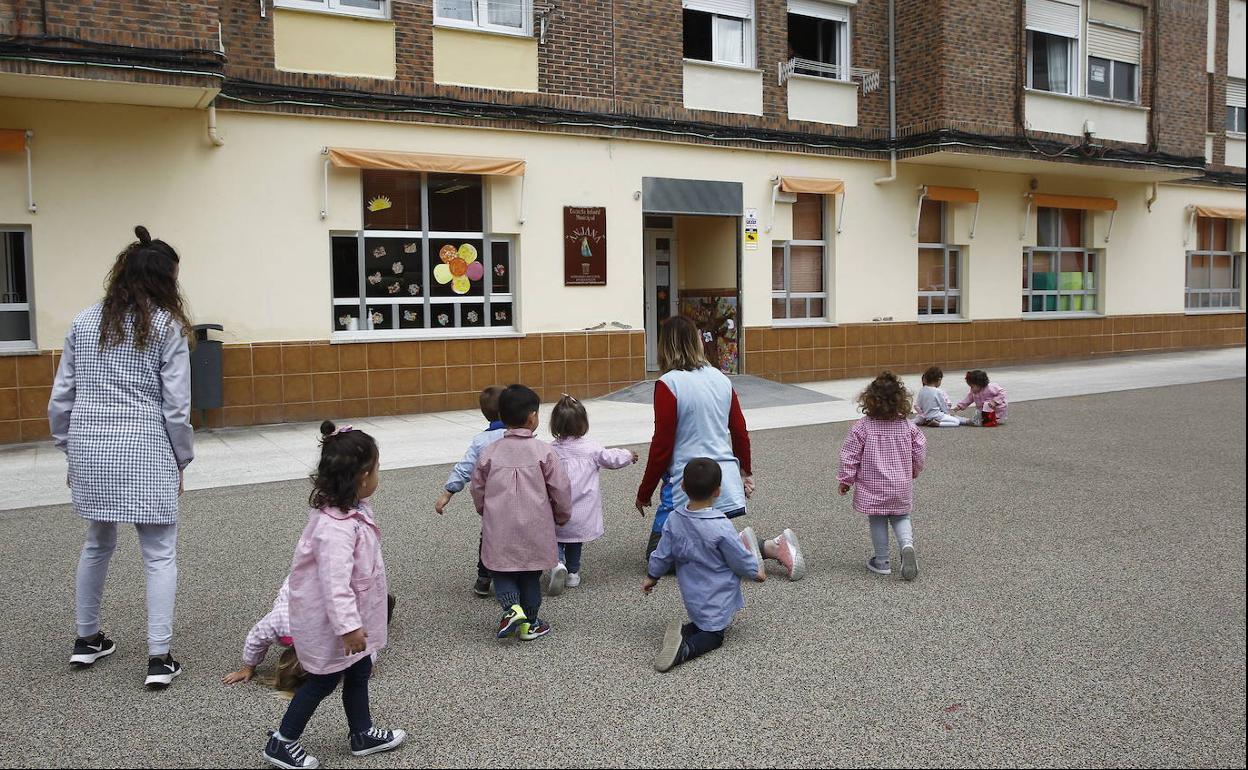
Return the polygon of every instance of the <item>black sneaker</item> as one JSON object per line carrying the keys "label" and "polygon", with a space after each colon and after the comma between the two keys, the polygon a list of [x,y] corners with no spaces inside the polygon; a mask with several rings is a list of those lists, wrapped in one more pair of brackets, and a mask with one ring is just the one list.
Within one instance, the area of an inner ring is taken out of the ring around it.
{"label": "black sneaker", "polygon": [[74,645],[74,649],[70,661],[71,665],[82,667],[90,666],[98,660],[114,653],[116,649],[116,644],[101,632],[89,638],[77,638]]}
{"label": "black sneaker", "polygon": [[147,676],[145,682],[145,686],[155,689],[162,689],[170,685],[174,679],[181,674],[181,666],[168,654],[162,657],[149,657]]}
{"label": "black sneaker", "polygon": [[394,594],[387,594],[387,624],[392,622],[394,612],[397,601]]}
{"label": "black sneaker", "polygon": [[477,596],[486,597],[493,596],[491,580],[489,577],[478,577],[473,587],[473,591]]}
{"label": "black sneaker", "polygon": [[407,738],[404,730],[385,730],[374,727],[367,731],[350,735],[350,745],[352,754],[356,756],[364,756],[388,751],[398,747]]}
{"label": "black sneaker", "polygon": [[299,740],[287,741],[274,731],[269,731],[269,740],[263,753],[264,759],[269,763],[277,767],[287,770],[312,770],[319,767],[319,760],[315,757],[307,754]]}

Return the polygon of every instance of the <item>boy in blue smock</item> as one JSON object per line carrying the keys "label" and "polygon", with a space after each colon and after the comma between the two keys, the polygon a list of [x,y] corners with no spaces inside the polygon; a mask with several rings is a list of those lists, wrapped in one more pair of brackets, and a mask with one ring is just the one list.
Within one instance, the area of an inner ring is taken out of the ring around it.
{"label": "boy in blue smock", "polygon": [[677,580],[690,622],[674,621],[667,626],[662,646],[654,662],[656,670],[663,672],[721,646],[725,633],[734,616],[744,605],[740,581],[746,579],[763,582],[765,575],[757,538],[749,526],[738,534],[726,516],[714,508],[713,503],[720,493],[722,474],[719,464],[708,458],[694,458],[684,468],[682,486],[689,499],[688,504],[672,511],[663,526],[660,542],[650,558],[647,577],[643,580],[642,591],[649,594],[663,576],[675,568]]}
{"label": "boy in blue smock", "polygon": [[[479,404],[482,414],[489,423],[486,429],[474,436],[461,461],[454,466],[444,487],[443,492],[435,503],[435,510],[440,516],[455,494],[461,491],[471,479],[476,466],[478,457],[483,449],[501,439],[505,432],[505,426],[500,418],[499,403],[503,388],[499,386],[490,386],[480,391]],[[481,543],[479,539],[479,556],[477,568],[478,575],[473,588],[474,593],[483,597],[492,596],[491,575],[480,559]]]}

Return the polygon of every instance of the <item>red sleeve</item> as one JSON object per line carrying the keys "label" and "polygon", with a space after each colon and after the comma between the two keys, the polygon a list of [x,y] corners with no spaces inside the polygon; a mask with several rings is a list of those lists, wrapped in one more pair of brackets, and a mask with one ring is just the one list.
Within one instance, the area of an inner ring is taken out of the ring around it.
{"label": "red sleeve", "polygon": [[671,463],[673,454],[677,419],[677,399],[664,382],[658,381],[655,386],[654,403],[655,428],[651,443],[645,471],[637,495],[639,501],[651,500],[654,492]]}
{"label": "red sleeve", "polygon": [[748,476],[752,475],[752,468],[750,440],[746,423],[735,389],[732,398],[731,409],[729,417],[729,428],[732,438],[733,453],[740,463],[743,475]]}

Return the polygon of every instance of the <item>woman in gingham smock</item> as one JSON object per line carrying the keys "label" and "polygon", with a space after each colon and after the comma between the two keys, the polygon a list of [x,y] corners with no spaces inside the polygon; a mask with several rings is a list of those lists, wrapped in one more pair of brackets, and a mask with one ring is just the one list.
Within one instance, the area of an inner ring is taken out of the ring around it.
{"label": "woman in gingham smock", "polygon": [[169,654],[177,574],[176,555],[178,500],[182,490],[182,470],[193,460],[193,432],[190,423],[189,327],[177,283],[178,257],[173,249],[137,227],[138,240],[121,252],[108,278],[105,300],[79,313],[69,329],[49,404],[49,419],[55,444],[68,456],[68,480],[76,512],[89,522],[77,574],[76,594],[78,637],[70,663],[87,666],[115,651],[114,644],[100,632],[99,612],[108,564],[115,548],[118,522],[136,525],[146,569],[149,649],[148,686],[167,686],[181,670]]}

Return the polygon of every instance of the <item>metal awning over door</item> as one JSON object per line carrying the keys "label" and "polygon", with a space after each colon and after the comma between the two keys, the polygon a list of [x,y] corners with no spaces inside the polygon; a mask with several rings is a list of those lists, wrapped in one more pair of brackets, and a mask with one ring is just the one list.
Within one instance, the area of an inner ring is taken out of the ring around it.
{"label": "metal awning over door", "polygon": [[743,216],[743,185],[739,182],[730,182],[644,177],[642,189],[643,212],[647,214],[678,215]]}

